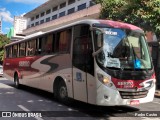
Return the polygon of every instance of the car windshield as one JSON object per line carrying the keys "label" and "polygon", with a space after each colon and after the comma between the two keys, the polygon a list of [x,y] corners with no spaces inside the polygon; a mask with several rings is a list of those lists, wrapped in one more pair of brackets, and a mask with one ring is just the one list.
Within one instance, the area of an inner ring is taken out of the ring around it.
{"label": "car windshield", "polygon": [[124,30],[116,28],[100,28],[102,29],[98,29],[94,30],[94,36],[96,56],[97,62],[104,67],[106,67],[112,69],[135,69],[151,69],[151,62],[147,44],[146,43],[144,35],[141,32],[129,30]]}

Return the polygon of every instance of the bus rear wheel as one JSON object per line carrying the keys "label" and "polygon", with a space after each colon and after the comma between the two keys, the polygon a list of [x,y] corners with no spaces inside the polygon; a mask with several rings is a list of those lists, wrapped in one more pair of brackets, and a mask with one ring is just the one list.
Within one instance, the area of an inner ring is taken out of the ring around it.
{"label": "bus rear wheel", "polygon": [[68,101],[68,95],[67,88],[64,82],[65,81],[61,81],[59,84],[57,92],[57,99],[62,102],[65,103],[69,102]]}
{"label": "bus rear wheel", "polygon": [[14,79],[14,83],[16,88],[20,88],[19,79],[18,75],[16,74],[15,73]]}

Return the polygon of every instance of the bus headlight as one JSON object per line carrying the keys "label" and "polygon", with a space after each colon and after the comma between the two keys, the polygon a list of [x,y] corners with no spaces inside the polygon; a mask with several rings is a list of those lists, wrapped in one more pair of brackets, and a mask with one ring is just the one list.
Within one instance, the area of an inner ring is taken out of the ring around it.
{"label": "bus headlight", "polygon": [[97,73],[98,80],[105,85],[109,87],[112,87],[114,85],[110,82],[110,78],[106,76],[101,75],[103,74]]}

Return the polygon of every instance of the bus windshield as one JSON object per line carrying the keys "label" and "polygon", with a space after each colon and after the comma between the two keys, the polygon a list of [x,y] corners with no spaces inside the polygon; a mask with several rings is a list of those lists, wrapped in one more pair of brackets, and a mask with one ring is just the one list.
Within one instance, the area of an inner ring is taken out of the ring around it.
{"label": "bus windshield", "polygon": [[94,30],[94,36],[96,56],[97,62],[101,65],[106,68],[106,67],[112,69],[129,69],[134,70],[139,69],[137,70],[144,69],[151,69],[151,62],[147,44],[144,36],[141,32],[129,30],[125,30],[116,28],[103,28],[99,29],[99,28]]}

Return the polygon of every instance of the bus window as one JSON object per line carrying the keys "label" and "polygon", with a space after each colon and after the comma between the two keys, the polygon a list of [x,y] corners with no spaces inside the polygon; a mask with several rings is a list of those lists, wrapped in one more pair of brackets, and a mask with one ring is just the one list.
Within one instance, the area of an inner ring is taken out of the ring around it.
{"label": "bus window", "polygon": [[28,56],[32,56],[35,55],[36,49],[36,40],[32,40],[28,42],[27,50],[27,54]]}
{"label": "bus window", "polygon": [[13,45],[13,53],[12,57],[18,57],[18,45]]}
{"label": "bus window", "polygon": [[12,49],[11,48],[13,47],[7,47],[6,50],[6,58],[11,58],[12,56]]}
{"label": "bus window", "polygon": [[20,45],[19,49],[20,47],[19,52],[19,56],[22,57],[26,55],[26,44],[24,43],[20,43]]}
{"label": "bus window", "polygon": [[59,51],[61,52],[65,52],[69,51],[69,47],[71,39],[71,29],[64,31],[60,33],[59,44]]}
{"label": "bus window", "polygon": [[39,51],[39,54],[46,54],[46,49],[47,49],[46,45],[47,37],[45,36],[41,37],[39,39],[39,49],[38,47]]}
{"label": "bus window", "polygon": [[71,29],[67,29],[67,30],[59,32],[56,34],[56,39],[54,45],[55,43],[55,46],[54,51],[57,52],[68,52],[70,47],[71,37]]}
{"label": "bus window", "polygon": [[53,43],[53,38],[52,34],[47,34],[49,35],[45,36],[39,38],[39,41],[38,52],[39,50],[38,54],[50,54],[53,50],[52,41]]}

